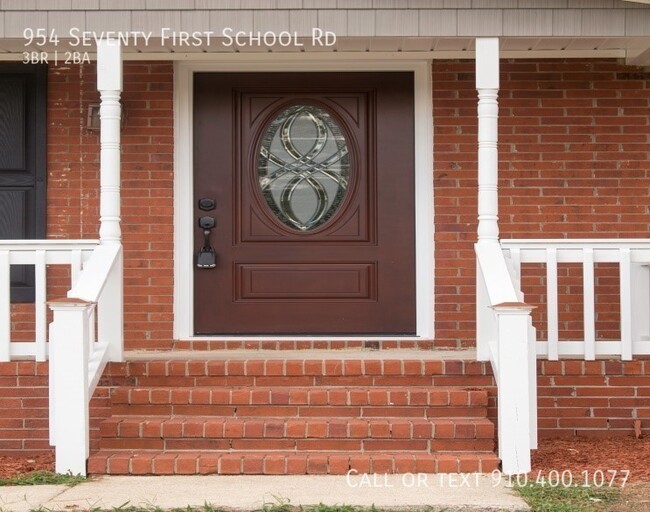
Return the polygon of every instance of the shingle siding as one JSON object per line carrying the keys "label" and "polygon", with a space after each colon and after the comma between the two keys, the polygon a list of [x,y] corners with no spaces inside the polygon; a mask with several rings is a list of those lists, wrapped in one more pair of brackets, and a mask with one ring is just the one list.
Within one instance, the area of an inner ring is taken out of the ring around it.
{"label": "shingle siding", "polygon": [[[162,27],[179,28],[190,32],[206,30],[206,17],[212,26],[230,25],[237,30],[247,30],[251,20],[255,19],[254,26],[270,27],[274,30],[298,30],[302,34],[315,19],[324,29],[336,31],[338,36],[414,36],[451,37],[455,36],[578,37],[595,37],[650,36],[650,6],[618,0],[340,0],[37,0],[0,0],[0,10],[7,14],[2,21],[5,37],[17,37],[15,26],[53,29],[61,33],[66,32],[72,19],[94,31],[98,27],[119,30],[150,30],[157,33]],[[48,13],[64,13],[68,18]],[[244,19],[246,27],[237,24]],[[16,25],[15,20],[26,21]],[[46,22],[41,16],[46,13]]]}

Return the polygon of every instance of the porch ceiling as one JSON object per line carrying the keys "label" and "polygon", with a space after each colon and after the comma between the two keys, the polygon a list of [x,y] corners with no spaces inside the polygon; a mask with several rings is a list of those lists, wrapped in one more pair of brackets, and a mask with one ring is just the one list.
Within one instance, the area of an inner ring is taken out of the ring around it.
{"label": "porch ceiling", "polygon": [[[474,58],[475,37],[419,37],[338,37],[334,45],[326,47],[313,46],[310,38],[298,38],[288,46],[274,45],[259,45],[227,46],[226,38],[212,38],[207,45],[205,40],[200,46],[172,45],[157,38],[151,38],[145,43],[141,41],[123,47],[124,60],[176,60],[208,58],[210,54],[259,54],[278,53],[282,54],[315,53],[344,53],[349,55],[375,53],[401,53],[405,57],[440,59],[453,58]],[[629,65],[650,66],[650,37],[501,37],[501,58],[560,58],[593,57],[625,58]],[[0,39],[0,60],[19,60],[25,51],[51,52],[58,50],[60,55],[66,51],[89,51],[90,58],[94,59],[93,48],[68,46],[69,40],[61,39],[57,45],[52,44],[24,46],[24,39]]]}

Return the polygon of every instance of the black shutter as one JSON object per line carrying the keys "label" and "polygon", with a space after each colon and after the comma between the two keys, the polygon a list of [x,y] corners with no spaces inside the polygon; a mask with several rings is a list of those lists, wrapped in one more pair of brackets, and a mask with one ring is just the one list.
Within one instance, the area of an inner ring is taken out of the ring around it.
{"label": "black shutter", "polygon": [[[46,217],[46,90],[47,70],[46,66],[11,63],[2,63],[0,67],[0,239],[45,239]],[[13,266],[11,272],[11,300],[15,302],[34,301],[34,275],[32,266]]]}

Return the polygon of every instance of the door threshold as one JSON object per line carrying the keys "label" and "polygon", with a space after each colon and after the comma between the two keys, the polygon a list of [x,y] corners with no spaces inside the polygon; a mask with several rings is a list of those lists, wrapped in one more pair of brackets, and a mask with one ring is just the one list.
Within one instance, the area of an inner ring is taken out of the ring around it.
{"label": "door threshold", "polygon": [[201,336],[177,339],[173,341],[172,349],[177,350],[195,350],[204,351],[227,350],[278,350],[282,351],[291,350],[421,350],[432,350],[437,348],[432,337],[404,336],[360,336],[356,337],[348,336],[277,336]]}

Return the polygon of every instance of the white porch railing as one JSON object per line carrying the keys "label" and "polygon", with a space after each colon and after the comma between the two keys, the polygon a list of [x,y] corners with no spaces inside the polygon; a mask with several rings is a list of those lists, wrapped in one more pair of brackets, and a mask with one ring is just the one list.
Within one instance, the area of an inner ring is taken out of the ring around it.
{"label": "white porch railing", "polygon": [[[633,355],[650,354],[650,240],[640,239],[577,240],[563,239],[559,240],[502,240],[501,244],[513,272],[516,286],[520,290],[522,279],[522,264],[541,264],[545,267],[546,289],[546,322],[547,340],[537,341],[537,353],[555,361],[561,356],[580,357],[590,361],[599,356],[617,356],[624,360],[630,360]],[[559,315],[559,302],[562,295],[558,288],[558,265],[567,263],[582,264],[583,339],[560,340]],[[596,309],[596,286],[595,269],[598,263],[617,264],[619,277],[620,339],[598,341],[596,337],[597,316]]]}
{"label": "white porch railing", "polygon": [[[122,250],[120,244],[98,245],[98,241],[72,240],[66,241],[41,240],[37,241],[0,241],[0,362],[18,358],[33,358],[39,361],[49,360],[49,404],[50,444],[55,447],[57,473],[85,474],[89,447],[89,402],[107,362],[121,360],[123,347],[122,314]],[[35,338],[33,342],[11,342],[11,322],[10,277],[11,267],[16,265],[34,266],[35,275],[34,328]],[[47,327],[47,265],[65,265],[69,267],[71,287],[66,298],[49,301],[49,305],[53,312],[53,322]]]}
{"label": "white porch railing", "polygon": [[[47,265],[64,265],[69,267],[71,287],[77,283],[84,263],[89,259],[99,241],[92,240],[0,240],[0,361],[8,361],[12,358],[31,357],[38,361],[46,361],[48,356],[47,331]],[[34,341],[11,342],[10,270],[13,265],[33,266],[35,275],[34,328]]]}
{"label": "white porch railing", "polygon": [[74,474],[86,474],[86,461],[89,455],[89,401],[108,361],[121,361],[123,355],[122,268],[123,268],[121,244],[98,245],[86,264],[76,284],[68,293],[68,298],[50,301],[50,307],[55,314],[50,329],[50,343],[52,348],[50,358],[50,443],[55,447],[56,471],[63,473],[70,471]]}
{"label": "white porch railing", "polygon": [[528,473],[531,469],[530,450],[537,448],[537,388],[536,383],[535,330],[532,326],[530,313],[532,308],[519,300],[520,295],[508,270],[505,258],[498,242],[479,243],[475,245],[477,260],[477,350],[480,359],[490,360],[497,386],[498,408],[498,434],[499,454],[504,474]]}

